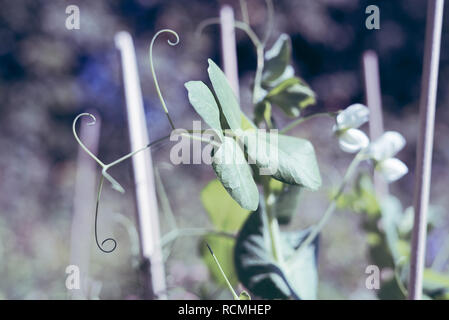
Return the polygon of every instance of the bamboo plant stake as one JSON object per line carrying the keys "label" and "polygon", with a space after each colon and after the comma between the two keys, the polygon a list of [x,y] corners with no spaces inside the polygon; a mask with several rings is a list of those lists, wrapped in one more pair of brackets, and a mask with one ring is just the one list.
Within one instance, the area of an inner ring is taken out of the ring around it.
{"label": "bamboo plant stake", "polygon": [[[93,218],[91,212],[94,211],[96,199],[96,162],[79,146],[75,183],[75,187],[73,209],[73,217],[71,229],[70,264],[78,267],[80,272],[80,288],[71,290],[71,299],[88,299],[90,295],[89,280],[89,264],[91,251]],[[96,125],[92,126],[88,126],[89,120],[83,119],[80,128],[80,137],[90,151],[97,156],[101,124],[100,118],[96,114]]]}
{"label": "bamboo plant stake", "polygon": [[238,71],[237,52],[236,45],[234,12],[231,6],[224,4],[220,10],[220,19],[221,41],[222,57],[222,61],[224,72],[238,100],[239,100],[239,84]]}
{"label": "bamboo plant stake", "polygon": [[[381,136],[384,131],[382,111],[382,104],[380,80],[378,61],[377,55],[374,51],[368,50],[363,55],[363,61],[364,79],[366,103],[370,111],[369,132],[371,140],[375,140]],[[380,200],[388,194],[388,185],[379,173],[375,172],[374,175],[374,185],[377,196]]]}
{"label": "bamboo plant stake", "polygon": [[[133,156],[133,168],[137,207],[137,213],[143,273],[146,289],[146,298],[151,298],[166,299],[166,290],[165,275],[163,257],[160,241],[159,219],[151,154],[148,149]],[[149,141],[142,96],[137,67],[134,45],[130,34],[123,31],[116,34],[115,39],[116,46],[121,52],[122,67],[125,91],[129,134],[130,140],[131,150],[136,150],[144,146],[148,145]]]}
{"label": "bamboo plant stake", "polygon": [[432,155],[433,146],[435,113],[439,63],[444,0],[428,0],[428,7],[423,70],[421,87],[420,108],[420,124],[417,151],[417,158],[415,174],[414,207],[414,220],[410,266],[409,299],[420,300],[422,295],[422,290],[423,272],[425,265],[426,233],[427,223],[427,215],[429,199],[431,175]]}

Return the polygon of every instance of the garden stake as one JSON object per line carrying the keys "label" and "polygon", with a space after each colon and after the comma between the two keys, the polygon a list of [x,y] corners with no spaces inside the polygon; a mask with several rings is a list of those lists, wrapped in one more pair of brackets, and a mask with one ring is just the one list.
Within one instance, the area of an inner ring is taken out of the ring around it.
{"label": "garden stake", "polygon": [[224,72],[238,100],[239,100],[239,90],[238,67],[236,49],[235,29],[234,26],[235,22],[234,17],[234,12],[232,8],[228,5],[223,5],[220,10],[220,26],[221,34],[222,56],[222,60]]}
{"label": "garden stake", "polygon": [[[366,51],[363,56],[363,64],[366,102],[370,111],[369,132],[371,141],[374,141],[382,135],[384,131],[383,125],[382,106],[382,102],[379,71],[378,60],[377,54],[373,51]],[[388,194],[388,185],[378,172],[374,172],[374,185],[377,197],[380,200]]]}
{"label": "garden stake", "polygon": [[[132,157],[137,206],[137,212],[142,263],[146,289],[146,298],[151,298],[166,299],[166,290],[165,275],[162,252],[160,244],[160,236],[158,212],[151,154],[148,149]],[[141,91],[133,42],[129,33],[125,32],[118,32],[115,37],[116,47],[120,50],[121,54],[122,65],[127,111],[128,124],[130,140],[131,150],[136,150],[142,146],[148,145],[149,141],[145,115]]]}
{"label": "garden stake", "polygon": [[415,174],[414,207],[414,222],[412,239],[410,269],[409,294],[408,299],[420,300],[422,295],[422,287],[425,258],[427,216],[430,188],[432,155],[434,132],[435,111],[438,77],[441,35],[442,28],[444,0],[428,0],[428,7],[424,58],[421,88],[420,109],[420,124],[417,151],[417,158]]}

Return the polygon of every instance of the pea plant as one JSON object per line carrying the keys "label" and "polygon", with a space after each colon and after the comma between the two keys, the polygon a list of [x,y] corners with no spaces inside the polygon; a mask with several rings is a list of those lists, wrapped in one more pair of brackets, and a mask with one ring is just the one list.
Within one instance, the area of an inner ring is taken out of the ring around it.
{"label": "pea plant", "polygon": [[[291,61],[292,49],[291,41],[288,35],[282,33],[268,50],[267,45],[271,31],[261,41],[247,21],[235,21],[235,27],[245,32],[254,44],[257,55],[257,67],[252,88],[252,114],[245,114],[225,75],[215,62],[209,58],[207,72],[211,85],[198,81],[188,81],[185,86],[190,104],[210,129],[205,131],[181,130],[176,128],[160,89],[153,64],[153,46],[157,37],[165,32],[176,40],[167,42],[171,45],[176,45],[180,38],[174,30],[164,29],[156,33],[151,42],[149,55],[151,70],[159,98],[173,132],[185,138],[198,140],[210,146],[211,166],[217,177],[206,186],[201,194],[201,199],[217,232],[203,235],[210,251],[205,250],[204,259],[216,279],[229,287],[235,298],[248,299],[249,295],[244,291],[239,297],[231,288],[240,282],[253,296],[266,299],[313,299],[317,298],[319,235],[338,207],[344,207],[345,191],[357,173],[361,162],[370,162],[375,170],[383,175],[388,182],[395,182],[409,171],[405,164],[395,157],[396,153],[404,147],[405,140],[399,133],[389,131],[372,143],[360,127],[369,120],[369,109],[361,104],[354,104],[340,111],[319,113],[308,112],[316,103],[316,95],[307,83],[296,74]],[[288,225],[298,208],[302,190],[317,191],[322,184],[319,166],[312,141],[288,134],[296,127],[317,117],[331,117],[335,124],[328,130],[336,137],[328,143],[337,142],[343,152],[354,154],[353,159],[338,186],[330,198],[328,206],[318,222],[307,229],[287,232],[281,230],[281,225]],[[88,150],[77,136],[76,129],[77,120],[84,115],[96,119],[90,114],[84,113],[77,116],[73,123],[73,133],[77,141],[84,149],[102,168],[95,215],[95,238],[99,249],[106,253],[112,252],[117,244],[112,237],[99,242],[97,234],[97,219],[101,192],[105,178],[118,192],[124,192],[123,187],[107,172],[110,168],[169,137],[159,139],[108,164],[104,163]],[[279,128],[277,116],[272,111],[277,107],[284,116],[292,120],[287,126]],[[163,246],[175,238],[171,233],[161,238]],[[210,19],[201,25],[200,30],[218,20]],[[106,242],[112,242],[112,249],[105,248]],[[218,263],[217,256],[223,264]]]}

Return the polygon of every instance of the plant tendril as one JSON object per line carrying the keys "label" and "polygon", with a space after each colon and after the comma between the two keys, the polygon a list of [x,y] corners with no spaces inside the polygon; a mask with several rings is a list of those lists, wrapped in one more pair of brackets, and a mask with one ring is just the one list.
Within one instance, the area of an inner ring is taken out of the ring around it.
{"label": "plant tendril", "polygon": [[78,136],[77,132],[76,131],[76,124],[79,118],[83,117],[84,116],[88,116],[93,120],[87,124],[89,125],[93,125],[96,123],[96,119],[94,115],[89,113],[80,113],[74,120],[72,124],[72,128],[73,134],[75,138],[78,143],[87,154],[93,159],[101,166],[104,167],[104,163],[97,158],[84,144]]}
{"label": "plant tendril", "polygon": [[175,127],[172,120],[170,116],[164,99],[162,95],[155,71],[153,60],[153,48],[155,40],[157,39],[160,34],[165,33],[169,33],[172,35],[174,35],[176,40],[173,43],[169,38],[167,41],[169,45],[174,46],[178,44],[179,42],[179,35],[174,31],[170,29],[163,29],[159,31],[153,36],[150,46],[149,52],[149,56],[150,64],[152,75],[158,95],[159,99],[160,100],[169,122],[174,131]]}
{"label": "plant tendril", "polygon": [[265,35],[263,40],[263,44],[265,45],[269,39],[272,33],[273,29],[274,14],[274,10],[273,1],[271,0],[265,0],[267,8],[267,25]]}
{"label": "plant tendril", "polygon": [[[240,21],[235,21],[234,23],[234,27],[243,31],[244,31],[253,43],[254,46],[257,47],[262,46],[262,44],[260,40],[256,34],[254,32],[249,25],[244,22]],[[205,28],[212,25],[219,24],[220,24],[220,19],[218,18],[210,18],[201,22],[194,33],[198,36],[200,36]]]}
{"label": "plant tendril", "polygon": [[[98,239],[98,217],[100,198],[104,180],[104,175],[102,174],[100,178],[100,182],[98,191],[97,196],[96,204],[95,215],[94,229],[95,239],[97,246],[101,251],[105,253],[109,253],[113,252],[116,248],[117,247],[117,243],[115,239],[111,238],[107,238],[101,242],[101,246]],[[104,244],[109,241],[113,241],[113,246],[111,249],[107,250],[103,248]]]}

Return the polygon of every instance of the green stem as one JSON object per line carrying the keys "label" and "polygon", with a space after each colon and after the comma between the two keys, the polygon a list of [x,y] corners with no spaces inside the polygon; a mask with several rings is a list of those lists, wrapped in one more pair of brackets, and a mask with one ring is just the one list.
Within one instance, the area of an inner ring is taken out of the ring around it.
{"label": "green stem", "polygon": [[[262,43],[256,34],[249,25],[245,22],[239,21],[235,21],[234,27],[241,30],[245,32],[252,42],[256,49],[257,59],[257,67],[254,86],[253,93],[253,104],[256,104],[258,99],[260,96],[259,91],[261,88],[262,73],[264,64],[264,43]],[[219,18],[211,18],[203,21],[198,27],[196,33],[198,35],[202,33],[203,29],[210,25],[217,24],[221,23]]]}
{"label": "green stem", "polygon": [[309,245],[313,242],[317,235],[318,235],[335,211],[337,205],[336,204],[338,199],[342,194],[348,182],[354,173],[356,169],[360,163],[363,159],[361,151],[354,158],[349,166],[341,183],[336,194],[333,196],[332,200],[321,219],[317,224],[312,230],[307,237],[296,251],[294,255],[297,255]]}
{"label": "green stem", "polygon": [[256,47],[257,57],[257,66],[255,78],[254,82],[253,97],[253,105],[256,105],[259,101],[261,97],[260,90],[261,92],[262,86],[261,88],[263,70],[264,66],[264,46],[265,45],[261,44]]}
{"label": "green stem", "polygon": [[314,114],[304,117],[298,119],[292,122],[285,127],[281,130],[280,131],[281,134],[284,134],[295,128],[297,126],[306,121],[314,118],[327,116],[328,117],[332,117],[332,118],[336,116],[336,113],[334,112],[326,112],[322,113],[318,113]]}
{"label": "green stem", "polygon": [[226,275],[223,270],[217,258],[209,245],[206,243],[207,246],[210,252],[218,267],[223,276],[230,291],[233,296],[234,300],[239,300],[239,298],[232,286]]}
{"label": "green stem", "polygon": [[247,4],[246,0],[240,0],[240,6],[242,14],[242,18],[243,22],[249,25],[250,25],[250,22],[249,17]]}
{"label": "green stem", "polygon": [[161,239],[161,246],[164,246],[175,240],[180,237],[197,237],[211,235],[209,236],[227,237],[225,238],[235,239],[236,235],[228,232],[210,229],[200,228],[183,228],[181,229],[176,229],[171,231],[164,235]]}
{"label": "green stem", "polygon": [[267,10],[267,23],[266,32],[264,37],[263,44],[265,45],[269,39],[271,35],[273,30],[274,20],[274,10],[273,1],[271,0],[266,0]]}
{"label": "green stem", "polygon": [[153,141],[147,145],[128,154],[106,165],[106,167],[110,168],[111,167],[116,165],[140,152],[145,150],[145,149],[149,148],[154,145],[159,143],[170,137],[170,135],[168,135]]}
{"label": "green stem", "polygon": [[263,180],[264,194],[265,194],[264,198],[266,219],[267,223],[268,233],[270,240],[271,250],[275,261],[282,265],[284,264],[284,260],[282,252],[282,249],[280,241],[280,233],[278,221],[272,209],[272,201],[269,197],[273,197],[269,184],[271,178],[267,176],[267,178]]}

